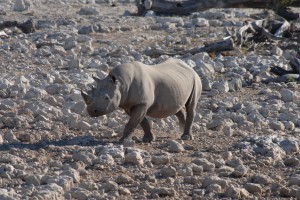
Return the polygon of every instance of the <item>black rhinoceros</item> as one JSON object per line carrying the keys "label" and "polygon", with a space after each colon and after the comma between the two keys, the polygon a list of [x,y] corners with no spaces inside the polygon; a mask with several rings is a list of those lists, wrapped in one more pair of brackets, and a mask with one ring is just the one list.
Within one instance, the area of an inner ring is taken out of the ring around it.
{"label": "black rhinoceros", "polygon": [[91,117],[96,117],[107,114],[114,111],[118,107],[123,108],[130,118],[125,127],[123,136],[120,140],[121,144],[126,139],[130,139],[135,128],[140,124],[144,132],[143,142],[151,142],[156,138],[151,131],[151,128],[146,116],[157,118],[164,118],[172,115],[176,115],[179,121],[180,126],[184,128],[181,139],[192,139],[191,128],[195,113],[195,109],[201,94],[202,88],[201,80],[194,70],[181,60],[172,58],[160,64],[151,66],[135,61],[131,63],[123,64],[111,70],[105,79],[94,78],[97,83],[96,87],[86,93],[81,91],[82,96],[87,106],[87,111]]}

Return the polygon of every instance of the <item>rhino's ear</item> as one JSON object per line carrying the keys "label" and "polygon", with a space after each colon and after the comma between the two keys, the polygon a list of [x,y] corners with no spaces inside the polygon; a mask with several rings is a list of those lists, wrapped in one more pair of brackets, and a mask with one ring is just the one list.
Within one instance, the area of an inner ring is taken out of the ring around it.
{"label": "rhino's ear", "polygon": [[84,100],[87,105],[90,104],[91,104],[92,101],[89,95],[81,90],[81,94]]}

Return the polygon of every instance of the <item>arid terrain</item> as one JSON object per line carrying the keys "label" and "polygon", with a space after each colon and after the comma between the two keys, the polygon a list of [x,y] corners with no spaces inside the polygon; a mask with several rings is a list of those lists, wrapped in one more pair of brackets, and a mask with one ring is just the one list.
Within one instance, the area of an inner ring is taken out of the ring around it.
{"label": "arid terrain", "polygon": [[[266,10],[246,9],[213,9],[185,16],[159,16],[150,11],[144,16],[135,16],[136,7],[133,1],[120,0],[113,4],[104,0],[36,0],[28,1],[0,0],[0,93],[0,200],[12,200],[109,199],[289,199],[300,199],[300,155],[299,151],[300,133],[300,95],[298,81],[261,83],[262,79],[273,77],[270,68],[276,66],[288,70],[290,60],[296,57],[299,50],[298,42],[293,44],[298,48],[288,48],[285,42],[280,41],[259,46],[255,49],[240,47],[231,52],[186,54],[172,56],[183,60],[198,73],[202,80],[204,90],[198,105],[193,127],[194,140],[181,141],[177,117],[173,116],[163,119],[150,119],[157,140],[149,144],[139,142],[143,134],[140,126],[134,133],[135,144],[124,146],[117,143],[129,117],[121,110],[93,119],[87,114],[80,90],[88,90],[94,82],[92,76],[104,78],[109,70],[123,63],[136,60],[148,64],[156,64],[165,61],[169,56],[150,57],[144,53],[154,48],[170,50],[179,49],[185,50],[200,47],[209,42],[217,41],[228,36],[227,30],[238,29],[248,22],[266,17]],[[33,31],[25,32],[21,24],[31,19]]]}

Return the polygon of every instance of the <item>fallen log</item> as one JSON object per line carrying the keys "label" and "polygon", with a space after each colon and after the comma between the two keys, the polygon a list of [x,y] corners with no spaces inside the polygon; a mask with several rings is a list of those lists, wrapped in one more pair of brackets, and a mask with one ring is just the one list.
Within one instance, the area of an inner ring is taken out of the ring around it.
{"label": "fallen log", "polygon": [[173,50],[173,51],[166,50],[154,48],[149,49],[144,51],[144,54],[151,57],[158,57],[162,55],[166,55],[171,56],[189,54],[194,54],[202,52],[212,53],[213,52],[217,52],[230,51],[235,50],[235,46],[234,42],[232,38],[226,38],[226,39],[219,41],[211,43],[207,43],[202,47],[198,47],[191,49],[180,51]]}
{"label": "fallen log", "polygon": [[234,40],[235,44],[240,47],[247,42],[265,42],[268,40],[272,42],[295,42],[300,43],[300,38],[295,38],[291,37],[291,32],[293,32],[293,26],[294,28],[293,22],[289,22],[282,17],[272,13],[269,13],[267,17],[263,19],[256,20],[252,22],[249,22],[237,30],[230,34]]}
{"label": "fallen log", "polygon": [[270,72],[276,75],[279,75],[276,77],[264,79],[262,82],[267,84],[271,82],[285,82],[300,81],[300,61],[298,58],[294,58],[294,59],[289,62],[291,63],[289,63],[292,69],[290,70],[286,70],[282,68],[277,66],[271,67]]}
{"label": "fallen log", "polygon": [[18,28],[24,33],[31,33],[35,32],[35,27],[32,19],[30,19],[24,22],[12,21],[5,21],[1,23],[0,24],[0,30],[4,29],[5,28],[17,27]]}
{"label": "fallen log", "polygon": [[290,82],[299,81],[299,74],[286,74],[284,75],[272,78],[268,78],[262,81],[263,83],[267,84],[271,82],[278,82],[276,83],[285,82]]}
{"label": "fallen log", "polygon": [[[159,14],[176,15],[187,15],[191,13],[196,12],[203,11],[212,8],[242,8],[240,7],[249,8],[269,8],[272,6],[278,5],[277,0],[221,0],[223,1],[217,0],[184,0],[180,1],[160,0],[137,0],[137,5],[139,13],[143,13],[147,10],[151,10]],[[294,0],[290,6],[300,6],[300,0]]]}

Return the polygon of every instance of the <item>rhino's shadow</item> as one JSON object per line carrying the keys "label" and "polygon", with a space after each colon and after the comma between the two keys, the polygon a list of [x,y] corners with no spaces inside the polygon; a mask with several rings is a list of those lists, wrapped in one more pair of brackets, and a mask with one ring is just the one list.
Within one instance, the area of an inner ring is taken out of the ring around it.
{"label": "rhino's shadow", "polygon": [[117,144],[117,141],[111,141],[96,139],[92,136],[77,136],[75,137],[70,138],[66,138],[59,140],[50,140],[52,141],[46,140],[41,140],[35,143],[29,143],[17,142],[4,144],[0,145],[0,151],[6,151],[12,149],[12,148],[23,149],[38,150],[42,148],[46,148],[51,146],[55,146],[59,147],[64,146],[74,146],[72,145],[81,146],[92,146],[105,145],[109,143],[113,143]]}

